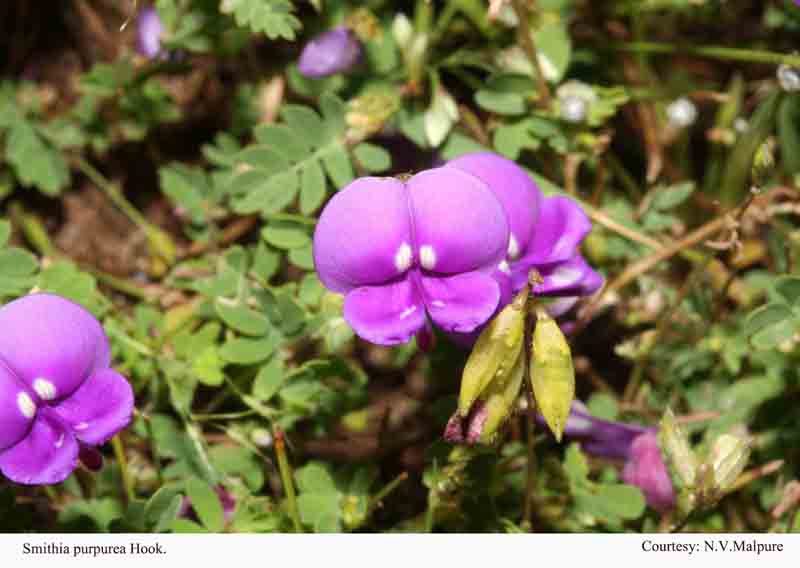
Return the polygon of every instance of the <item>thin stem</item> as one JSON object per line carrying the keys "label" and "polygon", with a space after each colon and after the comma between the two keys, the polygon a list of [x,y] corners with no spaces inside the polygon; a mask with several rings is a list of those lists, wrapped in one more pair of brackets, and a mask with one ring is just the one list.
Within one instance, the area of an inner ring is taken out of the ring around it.
{"label": "thin stem", "polygon": [[384,499],[399,487],[402,483],[408,479],[408,472],[403,472],[391,481],[377,493],[373,497],[370,502],[368,510],[370,513],[380,506],[382,500]]}
{"label": "thin stem", "polygon": [[135,498],[135,490],[134,481],[129,472],[124,446],[120,435],[112,437],[112,448],[120,468],[121,475],[124,492],[124,498],[126,503],[130,503]]}
{"label": "thin stem", "polygon": [[535,41],[530,31],[529,21],[530,13],[525,0],[512,0],[512,6],[516,14],[518,21],[518,36],[520,42],[536,72],[536,78],[539,101],[542,106],[549,106],[551,98],[551,93],[544,76]]}
{"label": "thin stem", "polygon": [[795,66],[800,66],[800,55],[786,54],[757,50],[716,46],[695,46],[683,44],[673,44],[642,41],[638,42],[613,42],[596,46],[598,47],[618,51],[638,53],[668,54],[680,53],[715,59],[744,62],[761,63],[777,65],[784,64]]}
{"label": "thin stem", "polygon": [[285,439],[283,431],[275,427],[273,433],[275,450],[277,458],[283,488],[286,495],[287,501],[288,512],[291,519],[296,533],[303,533],[303,527],[300,519],[295,490],[293,483],[293,475],[286,451],[285,444]]}
{"label": "thin stem", "polygon": [[533,329],[536,319],[531,317],[534,300],[534,295],[528,294],[525,306],[525,320],[523,354],[524,358],[523,381],[527,401],[526,426],[526,483],[523,513],[523,522],[527,525],[529,532],[533,527],[532,523],[533,509],[533,494],[535,490],[535,474],[536,470],[534,444],[536,402],[533,396],[533,388],[530,367],[532,352]]}
{"label": "thin stem", "polygon": [[145,218],[124,196],[118,187],[107,179],[85,159],[81,157],[74,157],[74,163],[77,168],[97,186],[104,191],[111,201],[135,224],[145,231],[146,231],[152,226]]}

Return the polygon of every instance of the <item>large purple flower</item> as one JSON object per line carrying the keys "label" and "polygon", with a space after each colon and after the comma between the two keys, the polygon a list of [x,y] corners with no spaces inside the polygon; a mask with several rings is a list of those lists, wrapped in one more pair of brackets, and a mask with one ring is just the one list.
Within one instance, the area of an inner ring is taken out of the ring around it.
{"label": "large purple flower", "polygon": [[110,368],[110,352],[108,340],[98,321],[82,307],[56,295],[40,293],[23,297],[0,308],[0,471],[11,480],[23,484],[54,484],[65,480],[77,465],[79,453],[92,456],[92,447],[104,443],[130,422],[133,410],[133,392],[126,379]]}
{"label": "large purple flower", "polygon": [[[503,305],[527,284],[530,270],[536,269],[544,280],[532,289],[535,295],[542,296],[570,297],[573,305],[578,297],[594,293],[602,284],[602,277],[589,267],[578,251],[578,246],[591,229],[591,223],[578,204],[564,196],[544,197],[535,183],[526,172],[511,160],[490,152],[479,152],[465,155],[448,162],[447,167],[457,168],[481,179],[495,194],[503,205],[509,220],[510,234],[506,257],[494,273],[503,291]],[[561,300],[561,312],[565,306],[572,306]]]}
{"label": "large purple flower", "polygon": [[322,33],[310,41],[303,49],[298,64],[298,69],[302,75],[312,78],[321,78],[345,71],[357,63],[361,56],[361,44],[351,31],[345,27],[338,27],[332,30]]}
{"label": "large purple flower", "polygon": [[[675,507],[675,496],[673,487],[657,441],[657,429],[628,423],[603,420],[592,416],[583,404],[576,401],[573,405],[564,430],[565,436],[576,439],[587,454],[608,459],[625,460],[622,476],[625,483],[639,487],[642,491],[649,505],[658,511],[667,511]],[[537,417],[538,421],[543,424],[545,419]]]}
{"label": "large purple flower", "polygon": [[491,273],[505,255],[509,237],[508,224],[502,207],[491,191],[478,179],[454,168],[444,167],[422,172],[405,181],[391,178],[364,177],[351,183],[332,198],[321,214],[314,236],[314,260],[320,279],[329,289],[346,295],[343,315],[359,336],[374,343],[389,345],[405,342],[426,326],[426,315],[445,331],[467,333],[485,323],[499,305],[500,287]]}

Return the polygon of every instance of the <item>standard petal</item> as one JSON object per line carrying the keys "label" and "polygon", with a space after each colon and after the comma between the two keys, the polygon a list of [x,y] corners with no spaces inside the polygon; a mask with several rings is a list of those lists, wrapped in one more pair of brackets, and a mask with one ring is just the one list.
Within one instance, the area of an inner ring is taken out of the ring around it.
{"label": "standard petal", "polygon": [[91,373],[110,364],[110,352],[108,340],[100,324],[92,314],[78,304],[53,294],[38,293],[25,296],[0,307],[0,329],[8,331],[0,335],[0,356],[14,373],[32,389],[41,399],[49,401],[58,400],[70,395]]}
{"label": "standard petal", "polygon": [[407,192],[401,181],[389,178],[366,177],[354,181],[335,195],[327,204],[320,217],[314,234],[313,249],[315,265],[319,276],[326,287],[336,292],[345,293],[360,286],[380,285],[395,279],[409,268],[413,261],[412,243]]}
{"label": "standard petal", "polygon": [[541,269],[540,274],[543,279],[543,283],[534,286],[533,291],[535,295],[556,296],[583,296],[592,294],[602,286],[603,278],[589,266],[580,254],[577,254],[567,261],[549,265]]}
{"label": "standard petal", "polygon": [[521,252],[527,249],[539,212],[540,203],[543,198],[541,191],[529,175],[513,161],[492,152],[479,152],[465,155],[448,162],[447,166],[457,168],[477,177],[484,182],[500,201],[508,218],[510,233],[508,255],[512,260],[518,257]]}
{"label": "standard petal", "polygon": [[13,374],[0,361],[0,451],[15,445],[26,435],[30,428],[37,409],[34,401],[28,392]]}
{"label": "standard petal", "polygon": [[426,309],[434,323],[447,332],[468,333],[485,323],[494,314],[500,300],[500,288],[497,282],[489,275],[479,272],[470,272],[448,277],[423,276],[421,280]]}
{"label": "standard petal", "polygon": [[54,484],[64,481],[77,466],[79,444],[67,425],[45,412],[41,412],[34,421],[31,430],[25,438],[14,446],[0,453],[0,471],[8,478],[17,483],[29,485]]}
{"label": "standard petal", "polygon": [[358,335],[368,341],[382,345],[392,345],[406,342],[425,326],[424,304],[408,277],[398,281],[381,286],[368,286],[357,288],[346,295],[344,306],[344,317]]}
{"label": "standard petal", "polygon": [[632,444],[631,454],[623,469],[622,477],[625,483],[639,487],[644,494],[649,505],[659,511],[664,512],[671,510],[675,505],[675,494],[667,467],[664,463],[658,444],[656,432],[648,432],[637,437]]}
{"label": "standard petal", "polygon": [[68,398],[64,400],[53,409],[73,430],[78,439],[86,444],[97,445],[104,443],[129,424],[132,418],[134,399],[132,388],[124,376],[111,369],[103,369],[94,373]]}
{"label": "standard petal", "polygon": [[483,182],[471,175],[453,167],[442,167],[421,172],[408,180],[407,185],[411,200],[416,246],[420,266],[427,271],[440,274],[452,274],[493,267],[504,259],[509,241],[509,231],[505,213],[499,201]]}
{"label": "standard petal", "polygon": [[520,261],[535,267],[566,260],[572,257],[575,253],[578,245],[591,229],[591,222],[577,203],[571,199],[561,196],[546,197],[541,203],[539,218],[534,230],[531,241]]}

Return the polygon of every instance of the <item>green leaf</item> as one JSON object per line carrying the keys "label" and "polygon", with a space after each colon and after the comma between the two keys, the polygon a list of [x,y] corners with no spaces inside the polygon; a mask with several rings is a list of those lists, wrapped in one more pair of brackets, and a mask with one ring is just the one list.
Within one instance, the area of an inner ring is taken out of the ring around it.
{"label": "green leaf", "polygon": [[613,421],[617,419],[619,411],[617,401],[615,397],[606,393],[595,393],[590,398],[587,404],[590,414],[598,418],[605,420]]}
{"label": "green leaf", "polygon": [[196,478],[187,479],[185,488],[187,496],[191,501],[191,505],[203,525],[211,532],[221,532],[224,527],[224,513],[222,505],[217,494],[206,481]]}
{"label": "green leaf", "polygon": [[245,214],[259,212],[264,215],[280,212],[293,202],[299,189],[299,179],[296,171],[292,170],[283,171],[274,175],[268,175],[264,172],[255,169],[241,173],[231,180],[230,192],[246,194],[232,202],[232,206],[235,212]]}
{"label": "green leaf", "polygon": [[20,116],[11,126],[8,132],[5,144],[7,162],[11,164],[19,180],[26,186],[35,186],[48,195],[56,195],[70,182],[70,172],[66,161],[60,152],[45,142],[32,125]]}
{"label": "green leaf", "polygon": [[215,310],[225,324],[239,332],[246,335],[257,336],[263,336],[269,328],[269,322],[266,316],[256,311],[237,301],[222,297],[218,297],[214,303]]}
{"label": "green leaf", "polygon": [[782,162],[785,170],[789,175],[800,173],[800,96],[793,94],[786,97],[781,101],[776,119],[778,136],[780,144]]}
{"label": "green leaf", "polygon": [[176,518],[180,510],[183,498],[178,487],[171,485],[166,485],[159,488],[150,498],[146,503],[144,512],[146,521],[150,524],[154,525],[153,532],[163,532],[169,529]]}
{"label": "green leaf", "polygon": [[349,156],[344,147],[338,146],[323,155],[322,161],[326,172],[331,181],[337,189],[342,189],[352,181],[355,176]]}
{"label": "green leaf", "polygon": [[11,226],[10,222],[4,219],[0,219],[0,248],[4,247],[8,243],[11,233]]}
{"label": "green leaf", "polygon": [[183,534],[195,534],[199,533],[203,534],[209,532],[209,530],[202,526],[194,522],[187,519],[177,518],[172,524],[171,528],[173,532]]}
{"label": "green leaf", "polygon": [[794,335],[796,328],[795,321],[788,319],[763,328],[751,337],[751,342],[756,348],[763,349],[769,349],[777,347],[782,343],[791,339]]}
{"label": "green leaf", "polygon": [[295,476],[298,487],[301,492],[318,493],[334,493],[338,492],[334,479],[327,465],[322,462],[316,461],[312,461],[295,471]]}
{"label": "green leaf", "polygon": [[101,531],[107,531],[111,522],[124,516],[122,505],[120,502],[112,498],[104,498],[100,499],[78,500],[67,504],[61,511],[58,516],[59,523],[67,524],[75,521],[83,517],[87,517],[91,519]]}
{"label": "green leaf", "polygon": [[288,257],[290,262],[296,266],[308,270],[314,270],[315,267],[313,257],[313,250],[311,245],[304,247],[290,250]]}
{"label": "green leaf", "polygon": [[309,161],[302,170],[301,176],[300,203],[300,210],[302,214],[309,215],[318,209],[322,204],[326,195],[326,183],[324,173],[318,161]]}
{"label": "green leaf", "polygon": [[765,328],[779,324],[793,317],[793,313],[788,305],[775,302],[763,306],[755,310],[750,314],[745,322],[744,329],[745,336],[752,336]]}
{"label": "green leaf", "polygon": [[503,92],[483,89],[476,92],[475,96],[475,100],[478,105],[484,109],[497,114],[510,116],[521,115],[525,113],[527,108],[524,96],[522,94],[510,92]]}
{"label": "green leaf", "polygon": [[364,142],[355,147],[354,152],[355,157],[364,169],[371,173],[382,172],[388,169],[391,165],[391,156],[385,149],[379,146]]}
{"label": "green leaf", "polygon": [[280,266],[280,255],[267,247],[265,243],[260,241],[253,256],[253,264],[251,268],[252,272],[261,280],[263,284],[267,283],[277,272]]}
{"label": "green leaf", "polygon": [[272,354],[277,346],[280,342],[280,337],[275,333],[271,333],[265,337],[257,339],[252,339],[238,338],[229,340],[220,348],[220,355],[226,362],[238,364],[248,364],[257,363],[266,359]]}
{"label": "green leaf", "polygon": [[693,193],[695,186],[693,182],[686,182],[671,186],[657,191],[651,203],[651,208],[661,211],[666,211],[672,209],[685,201]]}
{"label": "green leaf", "polygon": [[266,403],[276,394],[283,384],[286,372],[283,362],[280,357],[274,356],[264,365],[260,369],[253,383],[252,390],[252,395],[260,401]]}
{"label": "green leaf", "polygon": [[323,494],[315,493],[305,493],[298,496],[297,503],[302,521],[312,526],[315,532],[322,533],[335,533],[341,531],[340,514],[341,516],[340,505],[341,495],[334,493],[327,493]]}
{"label": "green leaf", "polygon": [[783,297],[787,303],[796,307],[800,305],[800,277],[794,276],[784,276],[777,279],[774,286],[777,293]]}
{"label": "green leaf", "polygon": [[200,352],[192,361],[192,371],[201,383],[210,386],[218,386],[222,384],[224,380],[224,374],[222,370],[224,366],[224,362],[220,356],[219,351],[216,345],[212,345]]}
{"label": "green leaf", "polygon": [[281,249],[292,249],[301,248],[307,246],[312,242],[306,228],[296,223],[278,221],[270,223],[262,229],[261,234],[263,239],[271,245]]}
{"label": "green leaf", "polygon": [[262,32],[270,39],[282,38],[288,40],[294,40],[296,36],[296,31],[301,28],[301,23],[293,14],[293,3],[289,0],[227,0],[220,3],[220,10],[224,13],[233,15],[238,25],[249,28],[254,32]]}
{"label": "green leaf", "polygon": [[612,521],[616,519],[631,520],[637,519],[643,515],[646,507],[646,502],[640,488],[631,485],[621,484],[599,485],[595,494],[590,496],[586,495],[577,496],[582,502],[582,508],[593,515]]}
{"label": "green leaf", "polygon": [[186,209],[195,223],[205,222],[207,209],[206,196],[210,191],[208,183],[202,171],[191,169],[176,163],[175,165],[159,168],[159,176],[161,189],[172,201],[176,205]]}

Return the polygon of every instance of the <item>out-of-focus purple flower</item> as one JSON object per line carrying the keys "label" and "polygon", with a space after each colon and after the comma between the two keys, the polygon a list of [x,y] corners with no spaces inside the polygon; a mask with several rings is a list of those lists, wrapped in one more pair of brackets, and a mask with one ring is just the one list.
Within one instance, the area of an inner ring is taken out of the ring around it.
{"label": "out-of-focus purple flower", "polygon": [[675,505],[675,494],[666,465],[665,466],[658,444],[656,431],[650,431],[638,436],[632,443],[629,457],[623,469],[623,479],[625,483],[639,487],[643,492],[648,503],[655,509],[663,512],[671,510]]}
{"label": "out-of-focus purple flower", "polygon": [[302,75],[312,78],[320,78],[325,77],[348,70],[357,63],[361,56],[361,44],[352,32],[345,27],[338,27],[332,30],[322,33],[310,41],[303,49],[298,64],[298,69]]}
{"label": "out-of-focus purple flower", "polygon": [[[236,500],[234,496],[221,485],[218,485],[213,488],[218,497],[223,510],[223,517],[225,522],[229,522],[234,515],[236,504]],[[178,515],[180,517],[193,520],[197,520],[197,516],[192,504],[191,499],[186,495],[182,500]]]}
{"label": "out-of-focus purple flower", "polygon": [[[639,487],[642,491],[649,505],[655,509],[663,512],[672,509],[675,504],[674,490],[657,441],[657,429],[638,425],[599,419],[591,415],[585,405],[577,401],[573,405],[564,431],[565,435],[578,441],[585,452],[594,456],[625,461],[622,477],[625,483]],[[537,421],[544,424],[544,419],[537,415]]]}
{"label": "out-of-focus purple flower", "polygon": [[0,471],[14,482],[31,485],[60,483],[77,467],[79,456],[85,458],[90,469],[100,467],[102,460],[92,447],[102,444],[128,425],[132,416],[134,401],[132,389],[125,378],[110,368],[110,350],[108,340],[99,322],[85,308],[56,295],[40,293],[23,297],[0,308]]}
{"label": "out-of-focus purple flower", "polygon": [[161,35],[163,31],[163,25],[155,8],[149,7],[140,11],[137,21],[137,48],[140,54],[150,59],[161,57],[165,55],[161,47]]}
{"label": "out-of-focus purple flower", "polygon": [[486,322],[496,310],[500,299],[499,284],[490,274],[505,255],[509,236],[508,224],[502,206],[492,192],[478,179],[454,168],[446,167],[423,171],[405,181],[389,178],[365,177],[354,181],[335,195],[322,212],[314,234],[313,250],[316,269],[323,284],[332,291],[345,294],[344,317],[359,336],[374,343],[388,345],[406,342],[426,325],[426,317],[445,331],[467,333]]}

